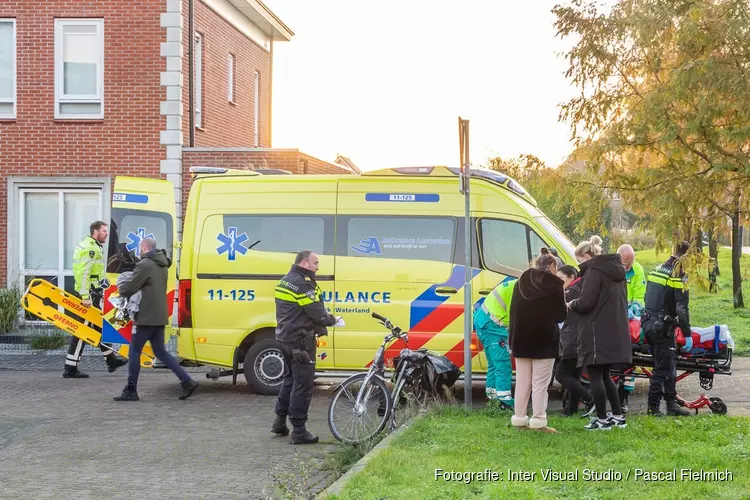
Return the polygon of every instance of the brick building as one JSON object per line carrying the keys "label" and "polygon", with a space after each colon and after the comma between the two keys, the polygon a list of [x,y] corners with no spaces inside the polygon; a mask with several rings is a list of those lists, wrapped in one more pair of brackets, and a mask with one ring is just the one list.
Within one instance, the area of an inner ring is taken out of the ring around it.
{"label": "brick building", "polygon": [[271,148],[273,45],[291,40],[293,32],[258,0],[47,0],[43,2],[4,0],[0,8],[0,193],[0,287],[24,276],[43,276],[59,283],[72,280],[72,251],[93,219],[108,220],[112,183],[117,174],[168,179],[175,185],[178,217],[189,189],[188,167],[195,165],[283,168],[294,173],[353,173],[346,166],[330,163],[293,150]]}

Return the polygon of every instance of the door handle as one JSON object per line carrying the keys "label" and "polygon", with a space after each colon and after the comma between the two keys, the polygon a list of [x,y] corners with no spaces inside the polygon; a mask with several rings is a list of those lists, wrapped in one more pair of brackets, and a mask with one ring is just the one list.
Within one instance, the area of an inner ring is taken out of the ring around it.
{"label": "door handle", "polygon": [[459,291],[455,288],[451,287],[439,287],[441,288],[437,288],[435,292],[438,294],[455,294]]}
{"label": "door handle", "polygon": [[477,292],[481,295],[485,296],[490,294],[492,290],[493,289],[482,289]]}

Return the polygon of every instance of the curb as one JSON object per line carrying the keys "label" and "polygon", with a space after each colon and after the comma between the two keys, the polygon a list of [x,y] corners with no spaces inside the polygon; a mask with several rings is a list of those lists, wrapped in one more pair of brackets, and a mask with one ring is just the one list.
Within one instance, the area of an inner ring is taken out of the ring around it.
{"label": "curb", "polygon": [[344,474],[315,498],[322,500],[328,499],[329,495],[338,495],[352,478],[363,469],[375,457],[386,449],[390,447],[393,441],[416,422],[427,415],[429,411],[418,415],[405,424],[388,435],[369,452],[358,461]]}

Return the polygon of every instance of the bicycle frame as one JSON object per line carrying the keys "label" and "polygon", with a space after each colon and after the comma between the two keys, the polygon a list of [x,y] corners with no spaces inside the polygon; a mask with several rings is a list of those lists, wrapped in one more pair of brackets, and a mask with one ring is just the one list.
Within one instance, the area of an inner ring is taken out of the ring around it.
{"label": "bicycle frame", "polygon": [[[384,375],[385,370],[384,361],[384,356],[387,344],[401,337],[393,332],[385,336],[383,342],[376,353],[376,354],[363,382],[363,386],[368,388],[364,395],[360,391],[355,402],[355,408],[357,412],[361,412],[361,410],[363,396],[365,401],[369,400],[373,386],[369,383],[373,376],[377,376],[386,383]],[[342,384],[347,380],[353,377],[348,377]]]}

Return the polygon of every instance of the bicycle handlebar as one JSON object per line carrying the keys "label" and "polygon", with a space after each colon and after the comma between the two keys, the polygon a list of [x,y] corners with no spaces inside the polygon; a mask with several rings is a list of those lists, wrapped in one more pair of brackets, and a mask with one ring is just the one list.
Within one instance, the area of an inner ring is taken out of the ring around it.
{"label": "bicycle handlebar", "polygon": [[372,317],[378,320],[384,322],[382,323],[386,323],[388,322],[387,318],[384,317],[374,312],[372,313]]}

